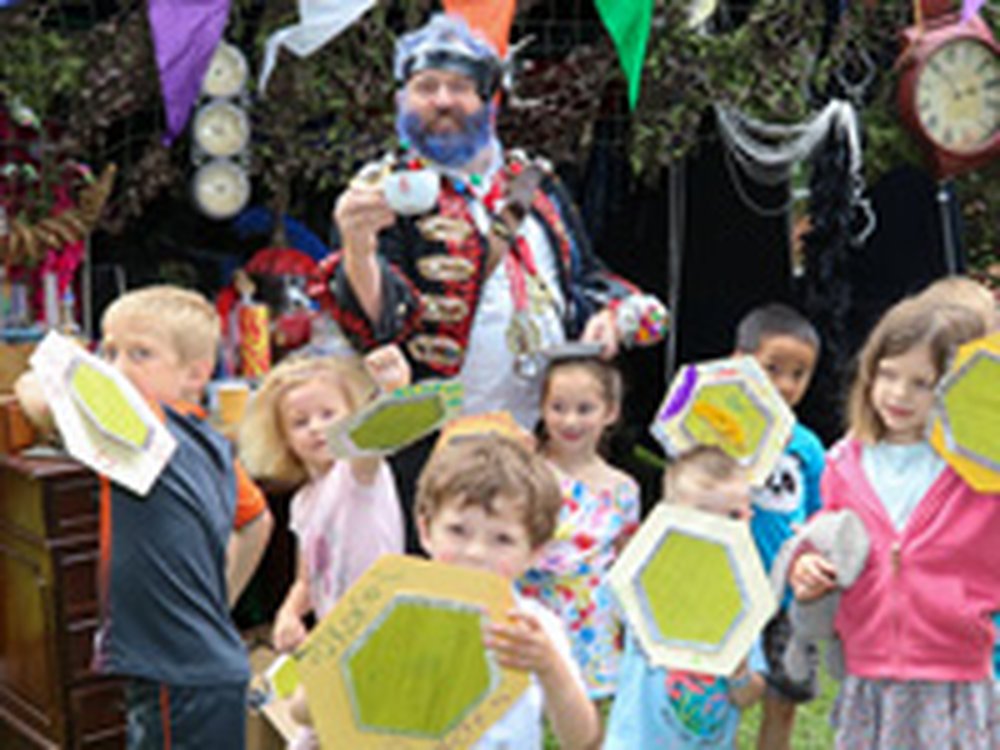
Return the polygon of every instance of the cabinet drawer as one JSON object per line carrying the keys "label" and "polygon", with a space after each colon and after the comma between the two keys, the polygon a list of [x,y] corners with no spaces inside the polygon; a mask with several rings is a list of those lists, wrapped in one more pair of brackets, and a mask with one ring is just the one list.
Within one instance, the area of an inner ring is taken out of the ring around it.
{"label": "cabinet drawer", "polygon": [[120,748],[125,748],[125,712],[123,683],[119,680],[102,680],[72,690],[69,696],[75,747],[88,750]]}
{"label": "cabinet drawer", "polygon": [[85,474],[50,482],[46,487],[49,530],[50,538],[57,539],[82,535],[96,537],[99,525],[99,490],[96,476]]}
{"label": "cabinet drawer", "polygon": [[56,569],[55,574],[58,582],[57,589],[67,624],[95,617],[98,611],[97,574],[99,553],[95,545],[64,548],[55,553],[54,560]]}
{"label": "cabinet drawer", "polygon": [[98,628],[99,620],[96,616],[92,618],[81,618],[67,625],[67,665],[70,682],[76,682],[94,678],[96,674],[92,671],[94,644],[94,638]]}

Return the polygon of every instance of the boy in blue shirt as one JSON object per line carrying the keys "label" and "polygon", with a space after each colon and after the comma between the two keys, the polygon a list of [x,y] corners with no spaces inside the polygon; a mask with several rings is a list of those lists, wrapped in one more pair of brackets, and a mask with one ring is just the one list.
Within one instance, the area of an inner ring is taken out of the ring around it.
{"label": "boy in blue shirt", "polygon": [[[820,508],[819,482],[824,464],[824,450],[818,436],[797,421],[790,441],[765,486],[754,491],[751,530],[768,572],[779,549],[801,524]],[[807,319],[790,307],[780,304],[769,304],[751,310],[739,323],[735,343],[736,353],[750,355],[758,361],[788,405],[794,409],[806,393],[819,355],[820,341],[817,331]],[[785,673],[783,659],[790,635],[786,598],[764,632],[763,645],[768,664],[768,685],[758,743],[759,748],[769,750],[789,750],[797,703],[807,702],[816,696],[818,685],[815,653],[810,653],[811,671],[805,680],[793,681]]]}
{"label": "boy in blue shirt", "polygon": [[[688,750],[714,748],[733,749],[742,710],[759,700],[764,691],[764,656],[756,644],[747,659],[728,677],[654,667],[646,659],[634,637],[628,633],[618,676],[618,689],[609,715],[604,750]],[[699,446],[683,454],[670,464],[664,476],[664,500],[726,517],[748,521],[751,515],[749,486],[744,472],[737,462],[715,446]]]}
{"label": "boy in blue shirt", "polygon": [[[246,688],[250,673],[246,650],[228,610],[248,580],[264,550],[273,523],[262,495],[234,460],[233,445],[207,423],[197,403],[214,367],[220,328],[216,310],[198,293],[170,286],[152,286],[127,293],[111,304],[102,317],[102,355],[128,378],[152,406],[177,442],[176,450],[144,497],[102,477],[99,580],[101,621],[95,645],[95,669],[126,678],[127,743],[130,750],[151,750],[165,747],[243,749],[246,715]],[[30,415],[44,424],[48,408],[30,374],[18,382],[18,395]]]}

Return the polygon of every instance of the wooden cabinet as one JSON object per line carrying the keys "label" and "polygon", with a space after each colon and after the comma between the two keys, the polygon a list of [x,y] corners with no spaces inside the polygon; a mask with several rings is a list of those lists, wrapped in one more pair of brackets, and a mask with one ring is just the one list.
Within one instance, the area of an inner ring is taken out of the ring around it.
{"label": "wooden cabinet", "polygon": [[97,578],[98,546],[98,484],[94,474],[73,461],[58,459],[30,459],[0,454],[0,690],[0,749],[15,750],[22,748],[66,748],[100,750],[125,747],[124,710],[122,682],[94,674],[90,669],[93,638],[98,622]]}

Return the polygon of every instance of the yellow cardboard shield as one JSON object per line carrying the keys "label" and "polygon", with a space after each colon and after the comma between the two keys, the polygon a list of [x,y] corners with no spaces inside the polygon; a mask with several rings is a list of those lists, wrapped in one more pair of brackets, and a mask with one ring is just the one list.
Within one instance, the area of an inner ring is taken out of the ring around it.
{"label": "yellow cardboard shield", "polygon": [[697,445],[716,445],[740,463],[747,471],[751,484],[761,487],[769,476],[789,439],[794,425],[794,415],[754,358],[742,356],[684,366],[678,371],[652,424],[651,431],[669,455],[675,456]]}
{"label": "yellow cardboard shield", "polygon": [[141,496],[145,496],[176,448],[176,440],[132,383],[113,366],[80,347],[77,343],[53,330],[49,332],[35,350],[30,361],[68,452],[76,459]]}
{"label": "yellow cardboard shield", "polygon": [[453,380],[425,380],[420,383],[400,388],[383,395],[354,414],[331,425],[326,436],[334,457],[347,459],[357,457],[389,455],[438,429],[447,421],[457,416],[461,409],[464,391],[461,382]]}
{"label": "yellow cardboard shield", "polygon": [[651,665],[729,676],[748,652],[754,640],[775,611],[776,603],[746,522],[729,519],[690,508],[660,502],[645,521],[609,572],[610,587],[620,604],[626,620]]}
{"label": "yellow cardboard shield", "polygon": [[994,493],[1000,492],[1000,332],[968,343],[959,349],[949,369],[938,385],[935,413],[931,426],[930,442],[948,463],[975,489],[981,492]]}
{"label": "yellow cardboard shield", "polygon": [[299,677],[306,690],[309,707],[324,750],[468,748],[511,707],[528,685],[528,673],[501,668],[482,643],[483,622],[502,619],[514,604],[510,582],[492,573],[390,554],[379,559],[346,593],[295,654]]}

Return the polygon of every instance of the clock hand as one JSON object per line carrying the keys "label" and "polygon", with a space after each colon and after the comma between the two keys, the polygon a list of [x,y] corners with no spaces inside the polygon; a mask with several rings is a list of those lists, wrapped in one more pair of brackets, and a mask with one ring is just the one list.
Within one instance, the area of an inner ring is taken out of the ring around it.
{"label": "clock hand", "polygon": [[953,82],[950,76],[941,75],[940,77],[945,81],[952,94],[953,99],[958,100],[962,98],[962,92],[957,84]]}
{"label": "clock hand", "polygon": [[950,90],[953,98],[957,99],[961,98],[961,92],[956,84],[941,66],[939,65],[936,59],[929,64],[929,69],[933,70],[939,79],[945,82],[945,83]]}

